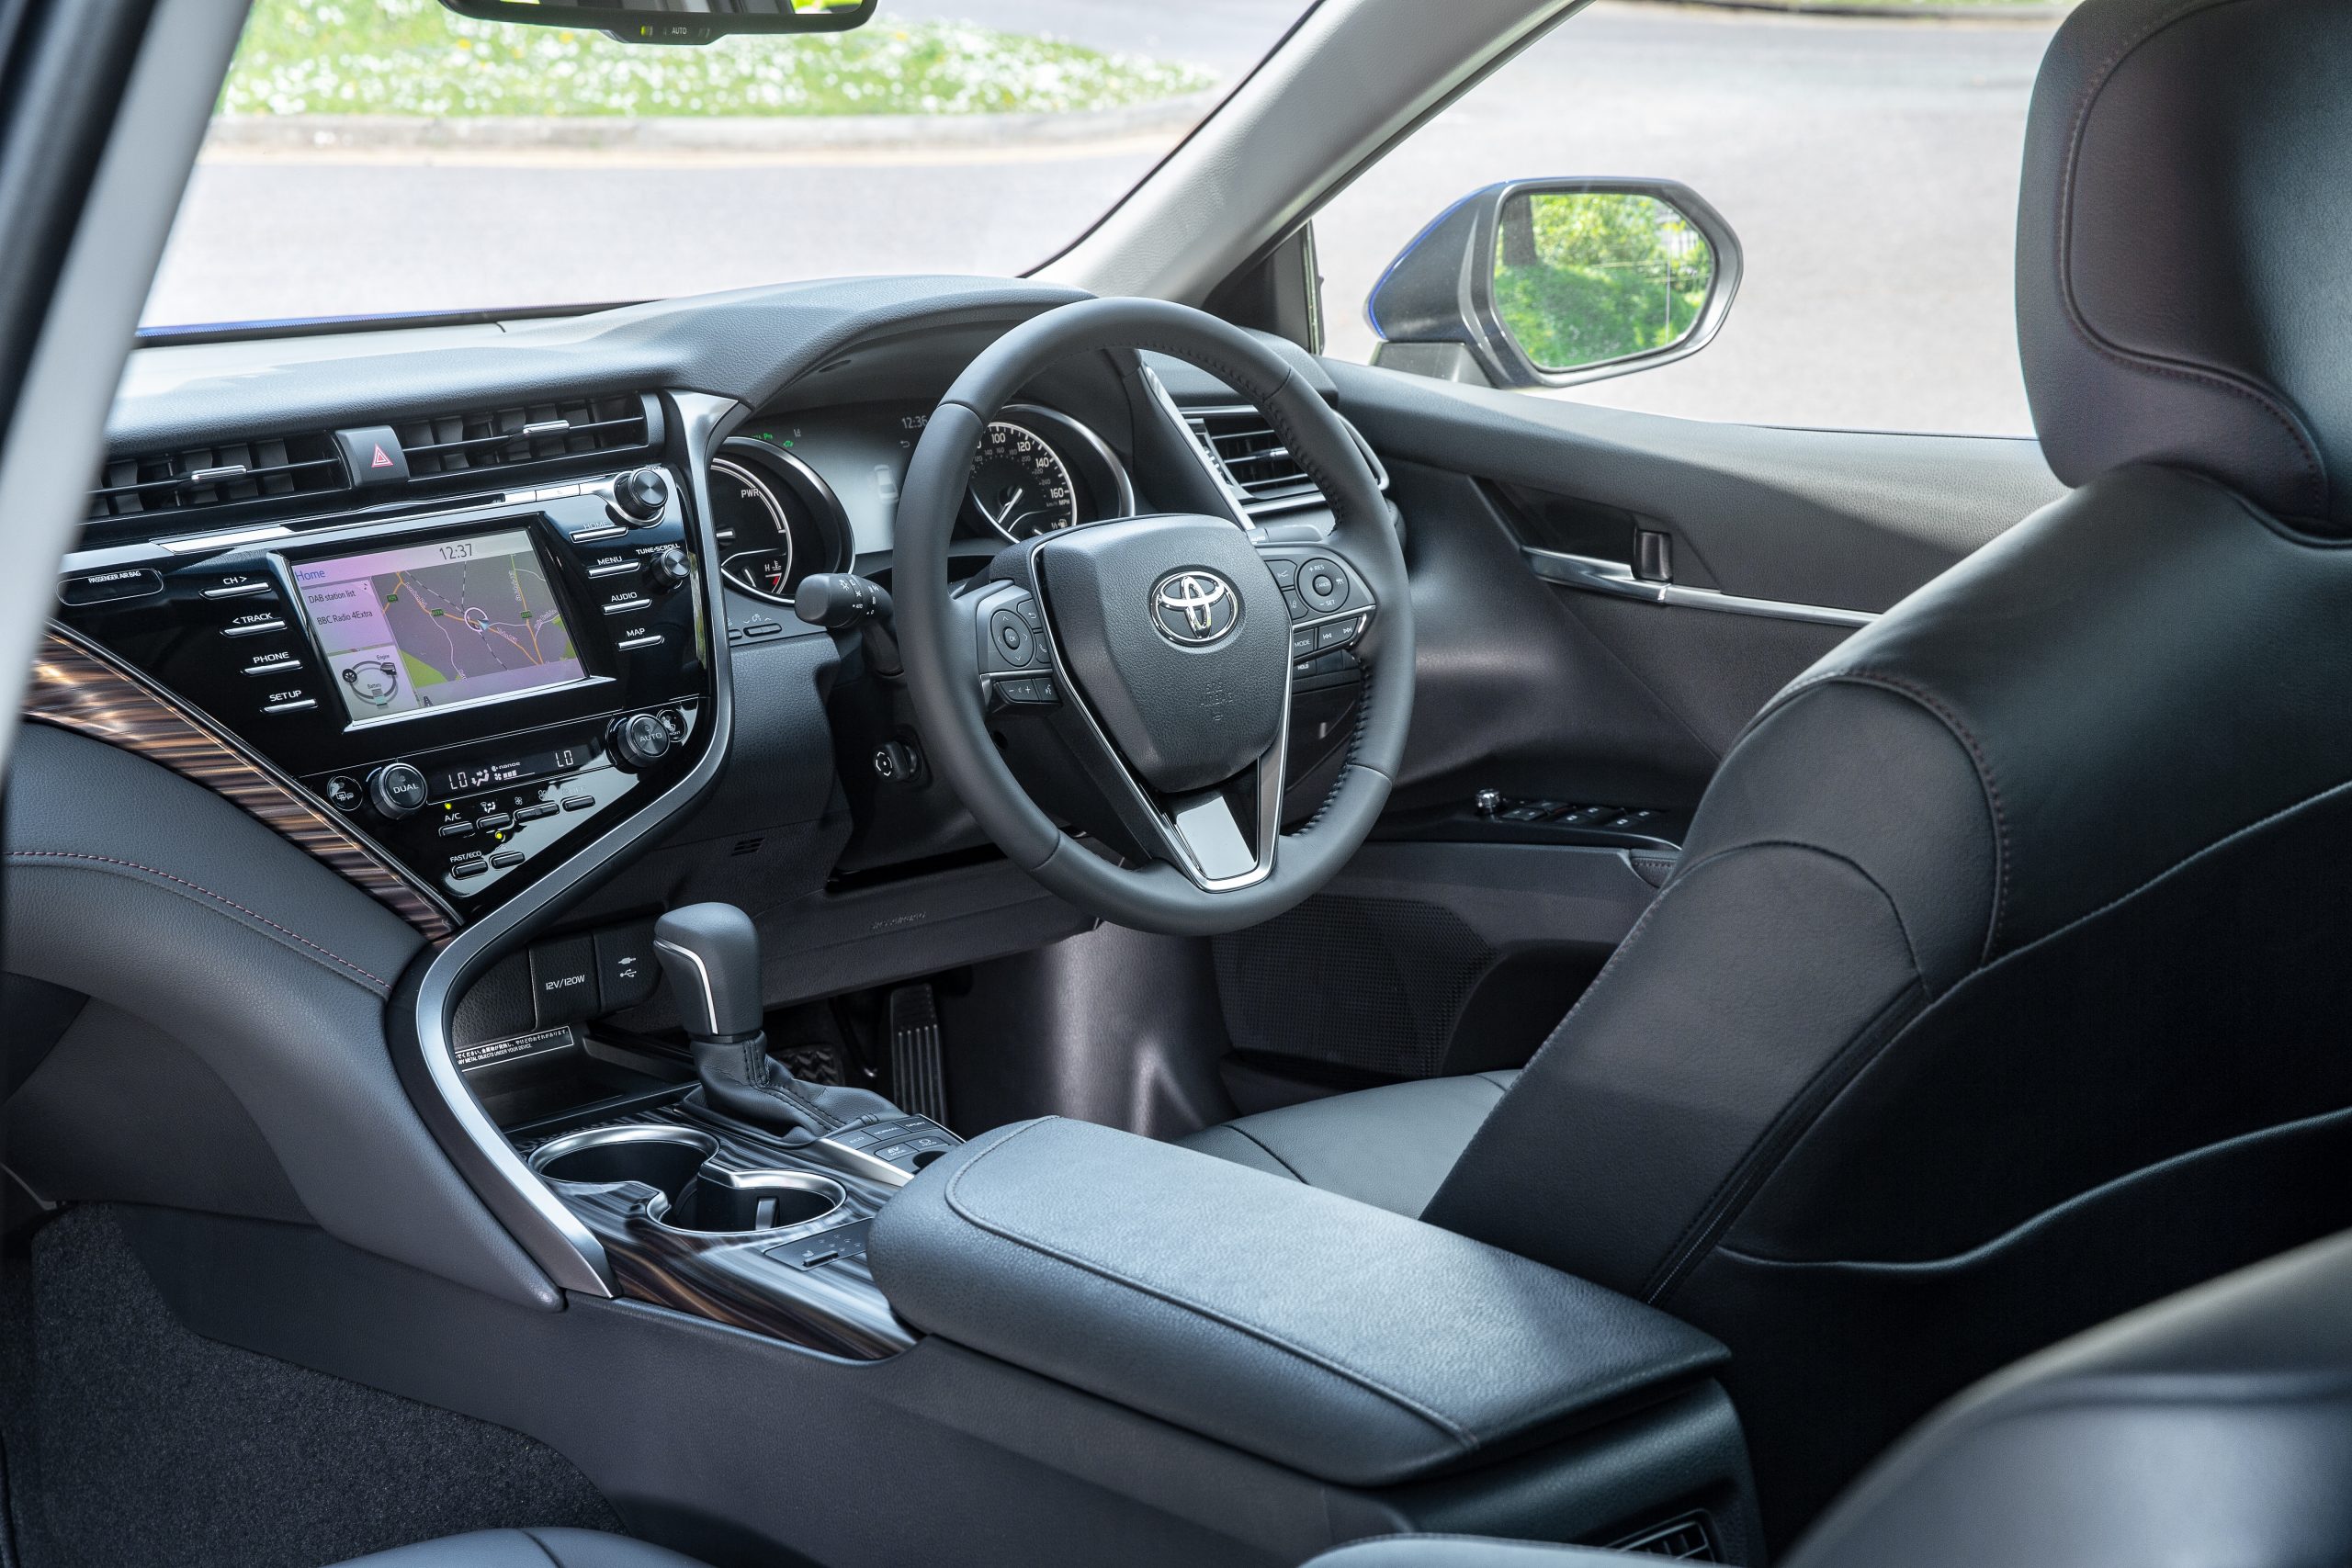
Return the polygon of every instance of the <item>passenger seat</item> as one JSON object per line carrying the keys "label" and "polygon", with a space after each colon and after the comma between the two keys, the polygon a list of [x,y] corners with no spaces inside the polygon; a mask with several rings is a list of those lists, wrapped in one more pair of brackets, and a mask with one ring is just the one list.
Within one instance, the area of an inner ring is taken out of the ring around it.
{"label": "passenger seat", "polygon": [[[2279,1568],[2352,1561],[2352,1233],[2234,1273],[2094,1329],[1993,1375],[1930,1416],[1855,1483],[1782,1560],[1781,1568]],[[1357,1543],[1317,1557],[1308,1568],[1632,1568],[1655,1557],[1470,1538],[1396,1536]]]}

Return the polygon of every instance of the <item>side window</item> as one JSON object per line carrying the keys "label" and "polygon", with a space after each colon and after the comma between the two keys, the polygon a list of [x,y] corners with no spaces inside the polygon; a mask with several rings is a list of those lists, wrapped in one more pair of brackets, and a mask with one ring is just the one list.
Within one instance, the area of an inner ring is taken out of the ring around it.
{"label": "side window", "polygon": [[[2011,316],[2017,179],[2031,81],[2054,24],[2042,6],[1984,0],[1985,20],[1837,16],[1600,1],[1569,19],[1368,168],[1316,217],[1328,354],[1437,374],[1463,374],[1437,347],[1402,343],[1427,333],[1392,278],[1377,326],[1364,304],[1399,256],[1462,240],[1491,266],[1488,331],[1499,355],[1518,352],[1530,394],[1701,419],[1818,427],[2014,435],[2030,433]],[[1482,236],[1442,235],[1441,214],[1459,230],[1484,223]],[[1480,214],[1454,207],[1475,192],[1490,193]],[[1728,244],[1707,244],[1709,219],[1722,223]],[[1710,321],[1708,299],[1728,293],[1729,308]]]}

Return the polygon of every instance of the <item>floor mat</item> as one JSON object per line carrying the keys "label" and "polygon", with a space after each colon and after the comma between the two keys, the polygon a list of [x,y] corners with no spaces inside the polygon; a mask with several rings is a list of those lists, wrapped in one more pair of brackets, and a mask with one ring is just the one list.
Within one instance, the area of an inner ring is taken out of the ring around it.
{"label": "floor mat", "polygon": [[509,1430],[198,1337],[173,1319],[107,1209],[92,1207],[68,1211],[34,1237],[29,1290],[19,1278],[0,1292],[6,1348],[0,1351],[0,1410],[20,1568],[312,1568],[414,1540],[482,1529],[562,1524],[617,1531],[620,1520],[576,1468],[551,1449]]}

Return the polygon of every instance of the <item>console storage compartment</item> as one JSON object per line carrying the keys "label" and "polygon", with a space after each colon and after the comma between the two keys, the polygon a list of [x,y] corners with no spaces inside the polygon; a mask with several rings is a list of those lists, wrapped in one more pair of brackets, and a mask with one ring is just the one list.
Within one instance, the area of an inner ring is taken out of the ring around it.
{"label": "console storage compartment", "polygon": [[1503,1514],[1522,1516],[1530,1485],[1553,1496],[1542,1512],[1564,1520],[1649,1523],[1685,1505],[1710,1519],[1721,1560],[1742,1561],[1761,1551],[1737,1424],[1713,1377],[1728,1353],[1710,1337],[1638,1302],[1448,1231],[1197,1153],[1087,1123],[1053,1119],[1006,1126],[953,1152],[902,1190],[875,1221],[868,1255],[874,1274],[901,1317],[922,1330],[1349,1491],[1388,1496],[1422,1528],[1474,1529]]}

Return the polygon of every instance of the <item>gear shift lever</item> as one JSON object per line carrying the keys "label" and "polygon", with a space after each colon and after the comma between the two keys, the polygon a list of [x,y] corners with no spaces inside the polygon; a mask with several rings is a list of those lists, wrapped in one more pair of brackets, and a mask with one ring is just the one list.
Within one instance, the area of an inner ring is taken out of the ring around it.
{"label": "gear shift lever", "polygon": [[785,1134],[789,1145],[808,1145],[836,1164],[875,1179],[900,1184],[921,1165],[960,1140],[927,1118],[907,1116],[881,1096],[862,1089],[803,1083],[767,1055],[758,938],[752,918],[733,905],[705,902],[667,912],[655,925],[655,950],[678,1001],[707,1103],[728,1116]]}

